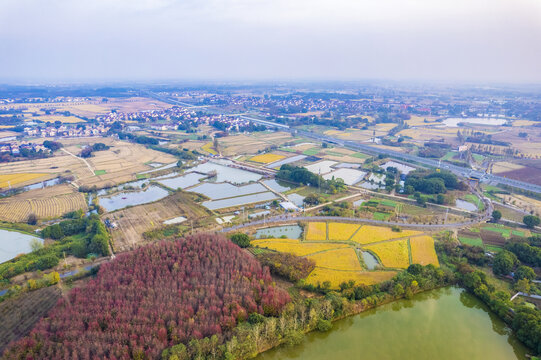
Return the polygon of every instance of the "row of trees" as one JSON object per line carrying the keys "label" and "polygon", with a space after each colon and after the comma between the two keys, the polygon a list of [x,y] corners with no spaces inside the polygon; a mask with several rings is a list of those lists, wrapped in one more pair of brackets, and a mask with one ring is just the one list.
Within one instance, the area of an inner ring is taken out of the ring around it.
{"label": "row of trees", "polygon": [[159,358],[164,349],[179,344],[187,345],[192,341],[208,338],[209,346],[216,350],[218,346],[230,339],[233,330],[239,322],[246,321],[251,313],[270,316],[278,316],[290,299],[287,293],[274,286],[268,268],[263,268],[256,259],[243,252],[240,248],[221,236],[208,234],[185,238],[172,242],[163,242],[138,249],[131,253],[119,255],[116,260],[102,265],[96,277],[83,287],[73,289],[67,298],[61,300],[47,318],[42,319],[27,337],[10,346],[4,354],[9,358],[70,358],[74,359],[109,358]]}

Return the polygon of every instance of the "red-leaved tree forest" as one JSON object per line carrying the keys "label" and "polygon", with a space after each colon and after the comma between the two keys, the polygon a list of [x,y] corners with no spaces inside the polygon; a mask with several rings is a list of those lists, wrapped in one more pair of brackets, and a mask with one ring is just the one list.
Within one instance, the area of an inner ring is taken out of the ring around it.
{"label": "red-leaved tree forest", "polygon": [[41,320],[28,336],[11,345],[4,355],[8,358],[33,359],[96,359],[159,358],[163,349],[172,345],[217,334],[221,340],[227,339],[231,329],[251,313],[277,315],[290,298],[286,292],[273,286],[268,268],[264,268],[253,258],[222,236],[208,234],[184,238],[173,242],[163,242],[141,248],[131,253],[118,256],[115,260],[103,265],[96,277],[83,287],[73,289],[65,299],[61,299],[48,317]]}

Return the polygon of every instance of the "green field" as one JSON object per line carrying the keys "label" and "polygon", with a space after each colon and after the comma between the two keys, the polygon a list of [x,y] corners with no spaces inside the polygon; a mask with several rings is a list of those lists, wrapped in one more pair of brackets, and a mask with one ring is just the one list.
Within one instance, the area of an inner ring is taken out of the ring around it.
{"label": "green field", "polygon": [[485,248],[487,251],[498,252],[502,251],[502,248],[497,246],[489,245],[488,244]]}
{"label": "green field", "polygon": [[136,179],[145,179],[149,177],[149,175],[147,174],[136,174]]}
{"label": "green field", "polygon": [[355,153],[350,155],[353,157],[355,157],[360,159],[364,159],[368,158],[368,155],[367,155],[360,153]]}
{"label": "green field", "polygon": [[319,148],[313,148],[303,151],[303,155],[312,156],[317,154],[321,151],[320,150]]}
{"label": "green field", "polygon": [[97,176],[106,174],[106,170],[95,170],[95,175],[97,175]]}
{"label": "green field", "polygon": [[459,236],[459,240],[462,244],[466,244],[472,246],[476,246],[483,247],[483,243],[481,239],[479,238],[475,238],[465,237]]}
{"label": "green field", "polygon": [[458,153],[454,151],[450,151],[448,152],[440,159],[445,160],[450,160]]}
{"label": "green field", "polygon": [[383,213],[379,212],[374,212],[373,214],[373,218],[374,220],[385,221],[389,219],[390,215],[390,214]]}

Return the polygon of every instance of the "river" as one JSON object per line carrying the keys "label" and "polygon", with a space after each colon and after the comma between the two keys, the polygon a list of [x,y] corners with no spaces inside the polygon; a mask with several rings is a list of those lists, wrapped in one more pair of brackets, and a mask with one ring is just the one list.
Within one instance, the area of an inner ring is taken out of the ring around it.
{"label": "river", "polygon": [[413,300],[400,300],[354,316],[335,322],[332,330],[326,333],[314,332],[307,334],[302,344],[292,347],[280,347],[259,355],[256,360],[296,359],[300,360],[363,359],[393,360],[397,359],[434,360],[490,359],[495,360],[526,359],[527,350],[496,315],[492,313],[476,298],[464,290],[452,287],[417,294]]}

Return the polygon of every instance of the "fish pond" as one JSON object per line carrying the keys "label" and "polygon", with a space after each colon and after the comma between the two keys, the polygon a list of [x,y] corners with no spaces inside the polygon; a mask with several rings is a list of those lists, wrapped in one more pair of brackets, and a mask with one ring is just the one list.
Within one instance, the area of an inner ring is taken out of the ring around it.
{"label": "fish pond", "polygon": [[289,225],[285,226],[269,227],[267,228],[257,229],[255,236],[257,238],[271,238],[269,237],[279,238],[285,235],[286,238],[293,239],[298,239],[302,233],[302,228],[297,225]]}
{"label": "fish pond", "polygon": [[15,257],[20,254],[32,252],[31,244],[33,239],[43,243],[43,239],[33,236],[15,231],[11,231],[0,229],[0,263],[7,261]]}
{"label": "fish pond", "polygon": [[169,192],[158,186],[150,185],[145,189],[136,191],[122,192],[109,197],[99,197],[99,204],[109,212],[121,209],[126,207],[149,203],[159,200],[169,195]]}
{"label": "fish pond", "polygon": [[278,347],[258,356],[256,360],[288,360],[369,359],[388,360],[403,359],[426,360],[456,360],[460,359],[477,360],[487,359],[496,360],[526,359],[527,350],[496,315],[489,311],[487,307],[472,295],[459,288],[449,287],[417,294],[412,300],[402,300],[387,304],[351,317],[335,322],[332,330],[326,333],[314,332],[307,334],[303,342],[299,345],[291,347]]}
{"label": "fish pond", "polygon": [[208,162],[200,164],[190,169],[189,171],[201,172],[202,173],[207,174],[215,172],[216,174],[215,182],[229,182],[238,184],[251,182],[256,181],[262,178],[262,175],[252,172],[208,161]]}

